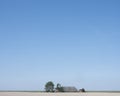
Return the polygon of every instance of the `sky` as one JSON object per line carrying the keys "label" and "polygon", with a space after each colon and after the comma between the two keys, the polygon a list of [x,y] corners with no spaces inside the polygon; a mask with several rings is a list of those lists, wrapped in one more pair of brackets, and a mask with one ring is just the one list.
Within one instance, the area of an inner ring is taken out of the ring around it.
{"label": "sky", "polygon": [[44,90],[44,85],[49,81],[53,81],[55,85],[59,83],[63,86],[74,86],[79,89],[84,88],[87,90],[120,90],[120,35],[120,0],[0,0],[0,90]]}

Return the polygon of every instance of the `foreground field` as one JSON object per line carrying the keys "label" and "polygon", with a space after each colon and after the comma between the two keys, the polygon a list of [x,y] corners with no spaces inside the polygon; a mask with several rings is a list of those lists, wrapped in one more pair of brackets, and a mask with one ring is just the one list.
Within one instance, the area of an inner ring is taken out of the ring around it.
{"label": "foreground field", "polygon": [[32,92],[0,92],[0,96],[120,96],[120,93],[106,93],[100,92],[94,93],[96,92],[90,93],[46,93]]}

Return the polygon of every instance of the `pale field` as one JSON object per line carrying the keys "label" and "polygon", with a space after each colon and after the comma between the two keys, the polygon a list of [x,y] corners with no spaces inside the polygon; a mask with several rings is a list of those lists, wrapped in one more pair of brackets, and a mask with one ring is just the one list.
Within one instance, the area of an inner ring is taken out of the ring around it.
{"label": "pale field", "polygon": [[88,93],[47,93],[33,92],[0,92],[0,96],[120,96],[120,93],[108,93],[98,92],[94,93],[96,92]]}

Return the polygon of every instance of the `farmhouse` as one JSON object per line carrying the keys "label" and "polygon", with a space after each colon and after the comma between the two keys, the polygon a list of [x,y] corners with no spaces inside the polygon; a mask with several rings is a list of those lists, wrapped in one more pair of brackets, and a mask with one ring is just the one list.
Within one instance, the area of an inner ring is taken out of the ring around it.
{"label": "farmhouse", "polygon": [[77,92],[77,89],[74,87],[69,86],[67,87],[62,87],[64,92]]}

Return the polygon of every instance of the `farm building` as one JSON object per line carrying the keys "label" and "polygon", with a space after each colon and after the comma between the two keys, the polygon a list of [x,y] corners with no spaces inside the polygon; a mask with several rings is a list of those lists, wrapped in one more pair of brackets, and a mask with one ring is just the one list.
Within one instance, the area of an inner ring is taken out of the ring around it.
{"label": "farm building", "polygon": [[62,87],[64,92],[77,92],[77,89],[74,87],[69,87],[71,86],[67,87]]}

